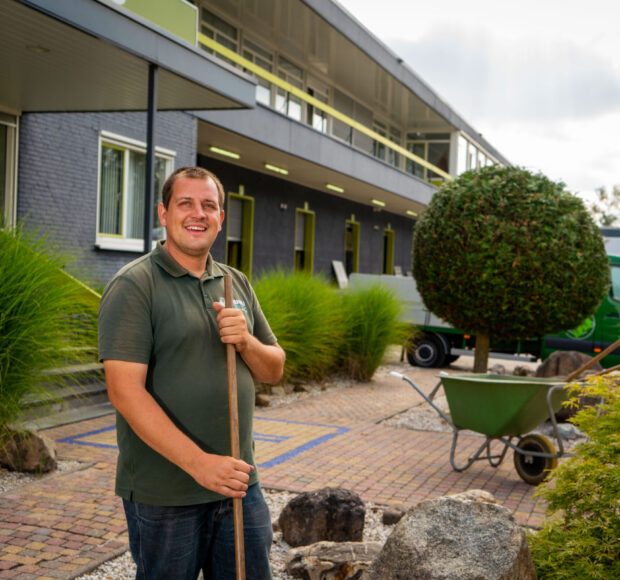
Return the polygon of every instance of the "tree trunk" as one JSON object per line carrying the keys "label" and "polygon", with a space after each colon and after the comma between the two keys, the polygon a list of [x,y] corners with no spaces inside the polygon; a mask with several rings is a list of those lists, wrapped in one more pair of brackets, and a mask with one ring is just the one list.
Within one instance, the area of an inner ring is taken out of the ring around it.
{"label": "tree trunk", "polygon": [[490,338],[488,334],[477,333],[476,336],[474,363],[474,373],[486,373],[487,371],[490,346]]}

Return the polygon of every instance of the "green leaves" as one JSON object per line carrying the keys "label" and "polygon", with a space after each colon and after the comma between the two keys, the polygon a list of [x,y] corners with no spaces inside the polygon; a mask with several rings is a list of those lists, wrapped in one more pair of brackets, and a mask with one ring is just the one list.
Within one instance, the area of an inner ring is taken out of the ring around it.
{"label": "green leaves", "polygon": [[421,296],[429,309],[456,327],[489,334],[496,339],[526,338],[548,334],[576,326],[596,309],[609,286],[609,270],[601,235],[579,199],[564,190],[564,186],[520,168],[491,166],[463,174],[457,180],[444,184],[434,197],[416,227],[413,270]]}
{"label": "green leaves", "polygon": [[616,383],[617,375],[589,378],[585,385],[577,385],[573,390],[572,404],[576,405],[576,396],[603,397],[602,406],[584,407],[572,420],[590,439],[574,448],[575,454],[554,470],[551,480],[543,484],[537,493],[549,501],[548,520],[543,530],[529,537],[530,548],[540,580],[553,580],[583,578],[603,580],[620,577],[620,434],[620,391]]}

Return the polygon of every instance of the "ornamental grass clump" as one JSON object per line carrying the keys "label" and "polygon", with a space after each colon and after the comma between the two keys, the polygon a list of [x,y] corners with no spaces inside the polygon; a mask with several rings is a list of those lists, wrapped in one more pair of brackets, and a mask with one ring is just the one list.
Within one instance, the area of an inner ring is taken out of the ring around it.
{"label": "ornamental grass clump", "polygon": [[49,397],[49,388],[52,382],[46,370],[63,366],[68,358],[80,360],[86,355],[82,347],[95,345],[94,313],[82,301],[83,290],[60,270],[67,265],[68,259],[47,237],[26,233],[21,226],[14,230],[0,229],[0,428],[19,419],[22,409],[24,397],[31,394],[45,394]]}
{"label": "ornamental grass clump", "polygon": [[603,398],[602,406],[587,407],[579,411],[571,421],[590,437],[575,448],[575,455],[564,462],[554,471],[551,480],[543,485],[537,493],[549,502],[547,522],[543,530],[528,537],[530,549],[540,580],[571,580],[575,579],[604,580],[620,577],[620,378],[618,374],[589,378],[584,386],[573,386],[572,405],[578,404],[579,395]]}
{"label": "ornamental grass clump", "polygon": [[342,335],[342,321],[338,294],[333,290],[327,280],[321,277],[289,272],[282,269],[265,272],[255,284],[254,288],[262,308],[279,343],[286,352],[286,360],[283,381],[310,380],[323,380],[334,368]]}
{"label": "ornamental grass clump", "polygon": [[399,321],[402,310],[401,304],[390,290],[377,284],[347,291],[342,294],[342,306],[344,321],[344,331],[341,364],[345,373],[357,380],[364,381],[370,380],[381,362],[387,348],[394,344],[403,344],[407,335],[407,326]]}

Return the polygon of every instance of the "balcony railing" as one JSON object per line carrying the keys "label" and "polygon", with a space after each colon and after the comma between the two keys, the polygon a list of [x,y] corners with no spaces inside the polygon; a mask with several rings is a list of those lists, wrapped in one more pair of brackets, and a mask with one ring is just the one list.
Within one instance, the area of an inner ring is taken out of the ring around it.
{"label": "balcony railing", "polygon": [[312,96],[252,62],[242,56],[203,34],[199,32],[198,37],[199,43],[224,58],[238,65],[258,77],[283,90],[318,110],[322,111],[332,118],[350,127],[349,138],[349,143],[353,145],[353,132],[357,131],[381,144],[391,151],[400,156],[426,168],[441,178],[452,181],[453,176],[403,147],[318,99]]}

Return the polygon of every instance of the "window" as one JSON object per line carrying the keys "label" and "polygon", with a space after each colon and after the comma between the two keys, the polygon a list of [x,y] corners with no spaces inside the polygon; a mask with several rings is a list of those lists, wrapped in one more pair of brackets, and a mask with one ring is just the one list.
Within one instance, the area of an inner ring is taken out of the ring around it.
{"label": "window", "polygon": [[254,206],[254,198],[240,194],[228,193],[226,216],[226,263],[231,266],[245,273],[247,277],[251,279],[252,265],[252,253]]}
{"label": "window", "polygon": [[611,271],[611,294],[612,298],[616,301],[620,301],[620,267],[612,265],[610,269]]}
{"label": "window", "polygon": [[394,274],[394,232],[388,225],[388,228],[384,229],[383,242],[383,256],[382,273],[390,275]]}
{"label": "window", "polygon": [[[282,88],[278,88],[276,95],[276,110],[285,114],[292,118],[302,121],[302,104],[301,100]],[[285,81],[299,89],[303,88],[303,71],[298,67],[283,57],[279,57],[278,62],[278,76]]]}
{"label": "window", "polygon": [[344,263],[347,276],[354,272],[359,272],[359,259],[360,237],[360,223],[356,221],[353,218],[346,221],[345,230],[345,256]]}
{"label": "window", "polygon": [[18,122],[16,116],[0,113],[0,227],[5,224],[8,226],[14,225],[16,218],[16,183],[17,169],[16,165],[17,155],[17,132]]}
{"label": "window", "polygon": [[294,258],[294,266],[295,272],[300,272],[312,274],[313,270],[314,242],[315,212],[307,210],[307,204],[305,209],[296,209],[295,218],[295,235]]}
{"label": "window", "polygon": [[[450,143],[450,134],[434,134],[412,133],[407,135],[407,149],[419,157],[427,161],[447,173],[449,169]],[[442,183],[443,179],[440,175],[425,167],[411,160],[407,160],[406,170],[411,173],[421,178],[436,184]]]}
{"label": "window", "polygon": [[[308,104],[307,107],[307,123],[317,130],[323,133],[327,133],[328,129],[328,114],[312,105]],[[314,97],[319,101],[326,104],[328,103],[328,88],[324,85],[315,81],[311,81],[307,90],[309,95]]]}
{"label": "window", "polygon": [[[220,44],[233,51],[238,53],[238,32],[236,28],[203,7],[201,10],[200,31],[206,36],[214,40]],[[216,56],[236,67],[235,63],[215,52],[203,45],[201,45],[205,51]]]}
{"label": "window", "polygon": [[[269,72],[273,72],[273,55],[269,52],[248,39],[244,39],[243,57]],[[256,77],[258,82],[256,90],[256,101],[265,105],[271,106],[271,83],[259,77]]]}
{"label": "window", "polygon": [[[96,243],[99,248],[133,251],[142,251],[144,247],[143,237],[146,159],[146,144],[107,134],[103,134],[101,139],[100,152],[99,199],[98,208],[98,225]],[[164,230],[160,227],[157,212],[157,206],[161,200],[161,189],[166,177],[173,171],[174,153],[157,148],[155,164],[155,195],[153,210],[153,240],[164,238]]]}
{"label": "window", "polygon": [[[394,166],[398,167],[400,162],[400,158],[399,154],[392,149],[388,149],[388,162]],[[393,127],[390,127],[390,132],[389,139],[396,144],[401,145],[401,131]]]}
{"label": "window", "polygon": [[[378,158],[384,160],[386,156],[386,146],[382,143],[373,139],[373,155]],[[373,131],[384,137],[386,136],[386,126],[382,123],[378,121],[374,121],[373,126]]]}

